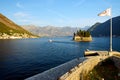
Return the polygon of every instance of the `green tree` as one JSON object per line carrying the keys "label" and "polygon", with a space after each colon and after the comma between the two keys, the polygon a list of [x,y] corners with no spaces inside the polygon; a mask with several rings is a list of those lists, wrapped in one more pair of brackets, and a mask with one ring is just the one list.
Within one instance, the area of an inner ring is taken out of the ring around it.
{"label": "green tree", "polygon": [[77,35],[81,37],[90,37],[90,32],[89,31],[81,30],[77,30],[77,32],[73,34],[75,35],[73,36]]}

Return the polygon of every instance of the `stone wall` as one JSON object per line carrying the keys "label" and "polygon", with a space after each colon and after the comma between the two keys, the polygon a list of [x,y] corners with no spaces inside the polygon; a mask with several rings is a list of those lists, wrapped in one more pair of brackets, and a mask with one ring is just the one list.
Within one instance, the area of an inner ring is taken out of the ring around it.
{"label": "stone wall", "polygon": [[74,36],[74,38],[72,38],[76,41],[92,41],[92,37],[90,36],[91,37],[86,37]]}
{"label": "stone wall", "polygon": [[[114,51],[112,52],[110,52],[110,56],[112,57],[110,57],[114,62],[116,67],[120,70],[120,52]],[[120,72],[120,71],[119,70],[119,72]]]}
{"label": "stone wall", "polygon": [[103,60],[107,58],[107,56],[102,57],[100,56],[96,56],[98,57],[93,57],[88,59],[82,63],[80,63],[80,64],[76,66],[68,72],[64,74],[64,75],[59,78],[59,80],[85,80],[83,78],[85,77],[83,76],[87,76],[85,75],[95,67],[93,66],[95,66],[100,62],[102,61],[100,60]]}
{"label": "stone wall", "polygon": [[67,74],[66,72],[78,65],[80,63],[81,63],[87,59],[88,58],[82,57],[78,58],[72,60],[60,65],[55,67],[43,72],[36,75],[30,77],[24,80],[58,80],[58,78],[66,73]]}
{"label": "stone wall", "polygon": [[89,37],[82,37],[82,41],[92,41],[92,37],[91,36]]}
{"label": "stone wall", "polygon": [[[111,58],[114,62],[116,67],[120,70],[120,57],[114,56],[111,57]],[[119,70],[119,72],[120,72],[120,71]]]}

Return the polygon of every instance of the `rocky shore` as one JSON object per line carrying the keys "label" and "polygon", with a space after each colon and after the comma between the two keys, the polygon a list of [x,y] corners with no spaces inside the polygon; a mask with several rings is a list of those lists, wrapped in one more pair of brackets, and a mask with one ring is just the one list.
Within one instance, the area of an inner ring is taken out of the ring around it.
{"label": "rocky shore", "polygon": [[92,41],[92,37],[91,36],[87,37],[74,36],[73,39],[75,41],[79,41],[88,42]]}

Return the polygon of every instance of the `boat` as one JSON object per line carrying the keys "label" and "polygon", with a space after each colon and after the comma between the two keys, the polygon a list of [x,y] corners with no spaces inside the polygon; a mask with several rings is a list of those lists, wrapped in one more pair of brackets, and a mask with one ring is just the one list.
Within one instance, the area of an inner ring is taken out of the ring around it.
{"label": "boat", "polygon": [[49,42],[53,42],[53,40],[49,39]]}

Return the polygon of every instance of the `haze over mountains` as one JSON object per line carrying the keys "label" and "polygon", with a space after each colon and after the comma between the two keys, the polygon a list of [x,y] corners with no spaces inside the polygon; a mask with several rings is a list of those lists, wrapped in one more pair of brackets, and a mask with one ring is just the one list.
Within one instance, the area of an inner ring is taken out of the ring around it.
{"label": "haze over mountains", "polygon": [[[32,33],[33,33],[40,36],[73,36],[73,33],[80,29],[80,28],[72,27],[67,26],[65,27],[60,27],[50,26],[46,26],[42,27],[33,25],[25,25],[21,27],[23,27],[23,28],[31,32]],[[87,30],[89,26],[84,27],[86,28],[81,28],[82,30],[84,29],[85,30],[86,29]]]}
{"label": "haze over mountains", "polygon": [[[92,36],[96,37],[105,36],[105,37],[110,36],[110,20],[108,20],[103,23],[97,23],[87,30],[91,32]],[[120,36],[120,16],[118,16],[113,18],[112,19],[112,28],[113,34],[112,32],[113,36],[113,37]]]}
{"label": "haze over mountains", "polygon": [[[74,32],[75,32],[80,29],[84,30],[88,30],[91,34],[93,37],[109,37],[110,33],[110,20],[108,20],[102,23],[96,22],[98,23],[96,23],[92,26],[91,27],[87,26],[83,28],[79,28],[71,27],[73,28],[69,27],[61,27],[47,26],[42,27],[38,26],[30,25],[26,25],[22,26],[23,28],[31,32],[32,33],[33,33],[40,36],[72,36]],[[120,36],[120,16],[118,16],[113,18],[112,19],[112,23],[113,33],[113,37]]]}
{"label": "haze over mountains", "polygon": [[22,26],[23,28],[37,35],[42,36],[72,36],[75,31],[77,31],[77,28],[65,27],[61,27],[47,26],[42,27],[38,26],[40,27],[33,25],[25,25],[27,26]]}
{"label": "haze over mountains", "polygon": [[[110,20],[105,21],[104,23],[100,23],[98,22],[91,27],[89,29],[89,26],[87,26],[83,28],[69,27],[70,26],[63,27],[47,26],[39,27],[41,26],[29,25],[19,26],[6,17],[4,15],[0,14],[0,36],[1,36],[0,38],[4,38],[2,37],[6,38],[7,35],[7,38],[10,38],[10,36],[17,37],[24,37],[22,38],[33,36],[31,33],[41,36],[73,36],[73,33],[80,29],[85,30],[87,30],[88,29],[93,37],[108,36],[110,35]],[[113,26],[113,36],[120,36],[120,16],[116,16],[118,17],[115,17],[112,19],[113,23],[112,22]]]}

